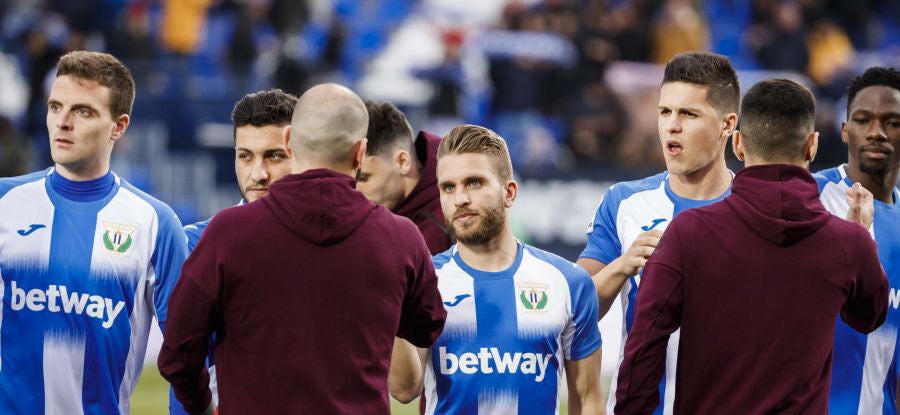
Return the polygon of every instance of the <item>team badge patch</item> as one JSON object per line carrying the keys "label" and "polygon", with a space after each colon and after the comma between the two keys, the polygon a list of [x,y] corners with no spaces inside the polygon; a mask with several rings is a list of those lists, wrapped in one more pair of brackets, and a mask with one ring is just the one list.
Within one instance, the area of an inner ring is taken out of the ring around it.
{"label": "team badge patch", "polygon": [[534,283],[517,283],[517,288],[520,293],[519,298],[524,308],[534,312],[544,312],[548,302],[548,297],[547,292],[548,284]]}
{"label": "team badge patch", "polygon": [[133,226],[104,221],[103,225],[105,229],[102,236],[103,247],[111,254],[119,256],[126,254],[133,244],[133,240],[137,227]]}

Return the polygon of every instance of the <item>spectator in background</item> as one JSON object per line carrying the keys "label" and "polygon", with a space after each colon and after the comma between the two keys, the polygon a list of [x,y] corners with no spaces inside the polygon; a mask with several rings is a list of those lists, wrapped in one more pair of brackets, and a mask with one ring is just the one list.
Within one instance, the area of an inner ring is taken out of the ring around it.
{"label": "spectator in background", "polygon": [[137,85],[143,85],[147,81],[155,63],[154,59],[159,56],[157,40],[153,38],[149,13],[147,4],[142,2],[136,2],[126,8],[123,19],[118,20],[112,30],[113,34],[107,41],[110,51],[127,63],[132,70]]}
{"label": "spectator in background", "polygon": [[806,41],[803,11],[800,5],[793,1],[783,0],[774,5],[771,15],[763,13],[766,20],[749,30],[747,41],[755,52],[756,58],[762,67],[769,70],[787,70],[802,73],[806,71],[809,61],[809,53]]}
{"label": "spectator in background", "polygon": [[595,74],[590,80],[579,92],[570,99],[566,112],[569,116],[570,135],[567,141],[572,153],[576,165],[585,166],[597,166],[601,163],[616,162],[614,155],[616,152],[611,149],[619,135],[627,128],[628,117],[618,99],[608,88],[601,74]]}
{"label": "spectator in background", "polygon": [[689,0],[666,0],[660,12],[653,20],[651,28],[653,47],[652,53],[654,63],[665,63],[680,52],[707,50],[710,40],[709,28],[703,16]]}
{"label": "spectator in background", "polygon": [[213,0],[162,0],[163,6],[163,13],[160,32],[161,43],[165,50],[174,54],[186,56],[192,55],[196,50],[203,34],[208,10]]}
{"label": "spectator in background", "polygon": [[0,116],[0,177],[8,177],[24,175],[27,171],[29,161],[31,157],[28,142],[18,135],[13,126],[10,119],[4,116]]}

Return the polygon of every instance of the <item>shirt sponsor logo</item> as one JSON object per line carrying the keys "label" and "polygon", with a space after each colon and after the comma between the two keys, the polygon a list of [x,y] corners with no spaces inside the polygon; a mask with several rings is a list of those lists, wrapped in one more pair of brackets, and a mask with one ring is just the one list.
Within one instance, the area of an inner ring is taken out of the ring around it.
{"label": "shirt sponsor logo", "polygon": [[889,298],[889,305],[895,309],[896,309],[900,308],[900,290],[894,289],[896,288],[892,288],[890,289]]}
{"label": "shirt sponsor logo", "polygon": [[103,321],[102,327],[106,329],[110,328],[118,315],[123,310],[125,305],[124,301],[119,301],[114,304],[112,299],[85,293],[69,292],[67,287],[63,285],[51,285],[45,290],[37,288],[28,291],[18,287],[16,281],[12,281],[10,285],[11,293],[11,301],[10,306],[12,310],[19,311],[25,308],[35,312],[47,311],[56,313],[61,312],[69,314],[86,315]]}
{"label": "shirt sponsor logo", "polygon": [[489,374],[497,373],[502,374],[514,374],[519,373],[529,375],[535,375],[535,382],[543,382],[552,354],[524,353],[519,352],[513,353],[501,352],[495,347],[481,347],[478,353],[466,352],[459,355],[447,352],[446,347],[439,347],[440,373],[444,375],[452,375],[458,372],[466,375],[470,375],[478,373]]}

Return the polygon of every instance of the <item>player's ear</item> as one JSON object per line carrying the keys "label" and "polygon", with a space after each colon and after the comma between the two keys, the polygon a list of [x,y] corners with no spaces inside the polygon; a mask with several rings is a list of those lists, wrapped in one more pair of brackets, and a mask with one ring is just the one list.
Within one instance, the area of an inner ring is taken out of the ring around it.
{"label": "player's ear", "polygon": [[743,161],[745,160],[745,156],[744,151],[742,138],[741,134],[739,130],[734,130],[732,137],[732,148],[733,152],[738,160]]}
{"label": "player's ear", "polygon": [[352,150],[353,158],[352,162],[353,162],[352,168],[355,170],[360,168],[362,164],[365,157],[367,145],[367,138],[363,137],[355,143]]}
{"label": "player's ear", "polygon": [[812,162],[816,155],[818,146],[818,142],[819,132],[813,132],[807,137],[806,144],[806,151],[805,160],[808,162]]}
{"label": "player's ear", "polygon": [[848,133],[847,128],[848,125],[846,121],[842,121],[841,126],[841,139],[845,144],[848,143],[849,137]]}
{"label": "player's ear", "polygon": [[732,136],[736,129],[737,128],[738,116],[736,113],[729,113],[725,115],[722,123],[723,127],[722,126],[723,130],[722,134],[725,139]]}
{"label": "player's ear", "polygon": [[123,137],[130,123],[130,118],[128,114],[122,114],[115,120],[115,124],[111,132],[111,140],[116,141]]}
{"label": "player's ear", "polygon": [[506,208],[511,208],[517,196],[518,188],[517,182],[513,180],[508,180],[506,184],[504,191],[504,204]]}
{"label": "player's ear", "polygon": [[409,153],[405,150],[400,149],[395,151],[394,154],[393,161],[399,170],[400,174],[406,176],[410,172],[412,165],[412,161]]}
{"label": "player's ear", "polygon": [[292,126],[288,125],[283,128],[282,134],[282,138],[284,147],[288,150],[289,154],[292,155],[290,139],[291,127]]}

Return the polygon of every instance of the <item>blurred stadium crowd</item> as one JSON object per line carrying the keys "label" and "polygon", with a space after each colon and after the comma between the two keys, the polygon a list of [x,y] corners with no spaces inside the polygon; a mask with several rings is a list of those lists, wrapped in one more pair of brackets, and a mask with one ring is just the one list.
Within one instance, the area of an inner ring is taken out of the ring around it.
{"label": "blurred stadium crowd", "polygon": [[[117,147],[112,169],[171,204],[185,223],[204,218],[239,198],[234,189],[231,108],[242,94],[271,86],[298,94],[314,83],[332,81],[349,85],[365,98],[390,101],[404,109],[414,126],[442,134],[462,121],[490,126],[508,140],[518,173],[526,179],[614,181],[663,170],[654,109],[663,63],[680,51],[706,49],[728,56],[741,75],[742,87],[777,74],[801,81],[815,91],[822,144],[813,171],[845,161],[846,148],[839,140],[839,124],[844,117],[846,81],[870,65],[900,67],[900,2],[888,0],[709,0],[302,0],[0,0],[0,176],[17,175],[49,165],[49,153],[44,122],[46,93],[58,57],[70,50],[86,49],[112,52],[131,68],[138,84],[131,138]],[[595,204],[602,193],[598,190],[591,198]]]}

